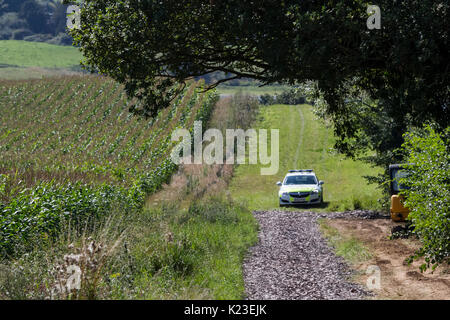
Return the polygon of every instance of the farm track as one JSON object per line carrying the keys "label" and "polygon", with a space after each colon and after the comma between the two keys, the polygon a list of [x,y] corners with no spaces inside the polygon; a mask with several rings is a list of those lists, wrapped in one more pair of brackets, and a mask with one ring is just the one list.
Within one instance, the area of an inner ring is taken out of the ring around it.
{"label": "farm track", "polygon": [[253,300],[332,300],[363,299],[371,294],[360,285],[351,282],[352,271],[342,258],[336,256],[318,230],[317,218],[349,218],[368,219],[385,218],[375,211],[358,211],[339,213],[325,213],[278,211],[255,211],[254,215],[260,226],[259,240],[257,245],[253,247],[244,262],[244,277],[247,298]]}

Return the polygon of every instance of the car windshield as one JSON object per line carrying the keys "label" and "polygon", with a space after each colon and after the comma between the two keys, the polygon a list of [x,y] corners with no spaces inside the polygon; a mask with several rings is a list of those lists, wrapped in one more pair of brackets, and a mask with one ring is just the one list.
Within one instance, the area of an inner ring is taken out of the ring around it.
{"label": "car windshield", "polygon": [[406,177],[408,176],[408,172],[404,170],[395,170],[393,173],[393,190],[396,192],[398,192],[402,190],[409,189],[408,187],[401,183],[400,182],[401,179]]}
{"label": "car windshield", "polygon": [[311,175],[296,175],[294,176],[288,176],[285,180],[284,185],[302,185],[317,184],[317,181],[315,176]]}

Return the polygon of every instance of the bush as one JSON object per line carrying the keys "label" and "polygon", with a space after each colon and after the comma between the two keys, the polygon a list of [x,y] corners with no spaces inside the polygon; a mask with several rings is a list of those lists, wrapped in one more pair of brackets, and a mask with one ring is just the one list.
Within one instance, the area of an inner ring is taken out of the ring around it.
{"label": "bush", "polygon": [[260,103],[263,105],[271,105],[275,104],[275,97],[269,94],[265,94],[260,96]]}
{"label": "bush", "polygon": [[[0,204],[0,256],[16,256],[43,242],[54,239],[59,235],[62,227],[68,224],[73,228],[80,229],[90,226],[95,222],[105,218],[115,209],[121,208],[126,212],[141,206],[143,200],[133,189],[127,190],[123,188],[105,185],[94,187],[77,184],[63,186],[50,183],[42,183],[34,188],[24,190],[7,204]],[[5,184],[0,181],[0,192],[5,189]]]}
{"label": "bush", "polygon": [[414,226],[416,233],[422,241],[422,247],[410,261],[419,257],[425,257],[426,263],[421,266],[422,271],[430,267],[435,268],[438,264],[448,260],[450,256],[450,156],[449,152],[450,140],[450,128],[446,129],[444,133],[437,133],[431,126],[426,126],[424,129],[406,134],[403,148],[407,155],[408,169],[409,175],[402,182],[411,188],[403,192],[406,198],[405,204],[411,211],[408,218]]}
{"label": "bush", "polygon": [[68,46],[72,45],[73,40],[72,37],[65,33],[59,33],[59,34],[51,39],[46,41],[47,43],[57,45],[64,45]]}
{"label": "bush", "polygon": [[34,35],[30,35],[23,38],[23,40],[31,42],[45,42],[49,41],[53,38],[52,35],[48,34],[32,34]]}
{"label": "bush", "polygon": [[283,92],[279,95],[275,96],[272,96],[268,94],[265,94],[260,97],[260,103],[264,105],[282,104],[291,105],[296,105],[303,104],[307,103],[306,99],[301,91],[294,88],[291,89]]}
{"label": "bush", "polygon": [[29,36],[33,34],[30,30],[26,29],[17,29],[12,32],[12,39],[15,40],[23,40],[24,38]]}

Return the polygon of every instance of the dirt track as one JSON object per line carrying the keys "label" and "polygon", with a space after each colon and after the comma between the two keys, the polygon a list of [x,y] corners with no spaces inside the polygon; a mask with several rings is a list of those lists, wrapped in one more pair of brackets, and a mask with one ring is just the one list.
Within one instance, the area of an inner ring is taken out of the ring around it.
{"label": "dirt track", "polygon": [[248,299],[290,300],[295,299],[361,299],[367,297],[370,293],[366,291],[364,287],[349,280],[352,272],[343,259],[335,255],[318,229],[317,219],[325,217],[330,218],[349,218],[372,219],[381,217],[375,212],[369,211],[355,211],[343,213],[331,213],[323,214],[308,212],[269,211],[255,211],[254,215],[260,224],[259,243],[253,247],[244,263],[244,277]]}

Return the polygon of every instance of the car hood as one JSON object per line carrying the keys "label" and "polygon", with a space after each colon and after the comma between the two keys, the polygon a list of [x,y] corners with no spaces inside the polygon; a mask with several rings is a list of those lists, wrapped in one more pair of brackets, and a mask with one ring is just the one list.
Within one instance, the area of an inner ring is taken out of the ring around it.
{"label": "car hood", "polygon": [[318,185],[312,184],[314,185],[285,185],[281,186],[279,192],[280,194],[286,192],[309,192],[314,190],[318,190],[320,189]]}

